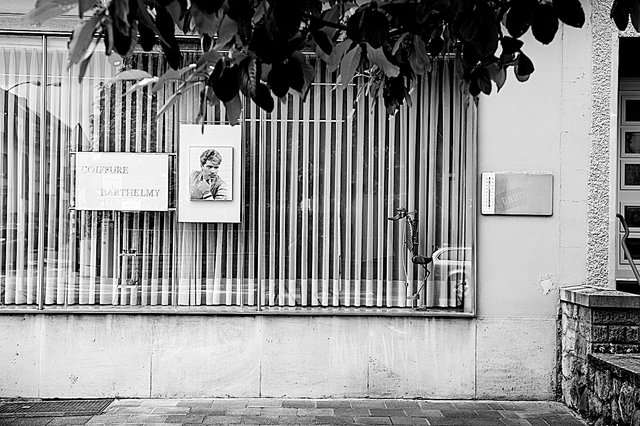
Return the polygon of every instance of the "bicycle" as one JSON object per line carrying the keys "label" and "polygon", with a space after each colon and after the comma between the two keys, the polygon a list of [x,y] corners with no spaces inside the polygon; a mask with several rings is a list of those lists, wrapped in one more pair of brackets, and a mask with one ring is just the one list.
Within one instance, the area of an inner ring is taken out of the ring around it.
{"label": "bicycle", "polygon": [[[413,305],[420,297],[422,290],[426,287],[426,283],[430,273],[428,266],[433,261],[433,257],[418,254],[419,233],[418,220],[416,216],[417,212],[410,212],[405,208],[397,208],[396,213],[393,217],[389,217],[388,220],[396,222],[396,221],[405,220],[405,239],[404,244],[406,249],[411,255],[411,262],[416,265],[420,265],[424,270],[424,277],[422,282],[417,291],[412,295],[406,298],[412,300],[412,308],[420,309]],[[406,258],[403,264],[406,279],[408,276],[406,268]],[[410,286],[408,280],[405,284],[407,289]]]}

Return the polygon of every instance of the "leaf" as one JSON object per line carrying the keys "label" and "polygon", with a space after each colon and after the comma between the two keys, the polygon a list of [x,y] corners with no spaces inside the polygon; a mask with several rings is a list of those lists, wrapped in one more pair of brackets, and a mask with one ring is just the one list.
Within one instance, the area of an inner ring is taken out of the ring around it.
{"label": "leaf", "polygon": [[166,42],[161,45],[163,51],[170,67],[174,69],[180,68],[181,54],[179,46],[175,37],[175,25],[173,19],[167,10],[159,6],[156,10],[156,23],[159,34],[162,34]]}
{"label": "leaf", "polygon": [[111,84],[118,81],[135,80],[141,80],[147,78],[152,78],[152,75],[144,71],[136,69],[130,69],[118,73],[112,80],[111,78]]}
{"label": "leaf", "polygon": [[347,39],[342,41],[335,45],[327,63],[328,70],[331,72],[337,70],[346,51],[351,46],[353,42]]}
{"label": "leaf", "polygon": [[506,20],[505,25],[510,35],[515,38],[521,37],[529,28],[532,24],[535,10],[538,4],[538,0],[517,0],[511,2],[511,6],[506,16]]}
{"label": "leaf", "polygon": [[502,46],[502,54],[509,55],[518,52],[522,47],[524,43],[521,40],[507,36],[503,36],[500,41]]}
{"label": "leaf", "polygon": [[389,23],[386,15],[378,10],[371,8],[367,8],[364,12],[361,24],[362,39],[370,44],[373,48],[378,48],[382,46],[382,44],[386,42],[389,35]]}
{"label": "leaf", "polygon": [[219,18],[215,15],[209,14],[202,10],[197,4],[193,3],[192,4],[189,10],[196,28],[199,34],[209,34],[210,36],[214,36],[219,26]]}
{"label": "leaf", "polygon": [[610,16],[614,21],[617,27],[620,31],[624,31],[628,27],[630,9],[628,0],[614,0],[612,7]]}
{"label": "leaf", "polygon": [[340,69],[341,84],[344,88],[350,83],[360,62],[361,56],[361,49],[360,45],[358,45],[352,49],[345,54],[341,62]]}
{"label": "leaf", "polygon": [[273,112],[274,106],[274,101],[268,88],[264,83],[258,83],[255,96],[251,98],[257,106],[269,113]]}
{"label": "leaf", "polygon": [[110,17],[114,20],[115,28],[123,34],[129,34],[129,30],[130,24],[128,19],[129,9],[129,4],[128,0],[112,0],[109,6]]}
{"label": "leaf", "polygon": [[226,46],[226,44],[233,40],[238,31],[237,23],[227,15],[224,15],[217,31],[217,36],[218,36],[216,44],[212,50],[219,50]]}
{"label": "leaf", "polygon": [[246,96],[253,98],[256,96],[256,89],[258,81],[259,81],[258,68],[255,58],[248,56],[240,62],[238,71],[239,85],[241,92]]}
{"label": "leaf", "polygon": [[418,75],[421,75],[431,70],[431,60],[426,52],[426,47],[424,41],[420,35],[414,35],[413,46],[409,58],[409,62],[414,73]]}
{"label": "leaf", "polygon": [[640,1],[634,1],[631,6],[630,9],[631,22],[636,32],[640,32]]}
{"label": "leaf", "polygon": [[72,9],[77,4],[78,0],[40,0],[36,3],[36,7],[29,12],[25,17],[26,20],[35,23],[41,23],[45,21],[59,16]]}
{"label": "leaf", "polygon": [[139,31],[139,42],[144,51],[148,52],[152,50],[156,42],[156,36],[153,30],[147,27],[146,25],[140,24],[138,29]]}
{"label": "leaf", "polygon": [[219,78],[218,78],[213,82],[212,87],[216,95],[221,101],[225,103],[237,96],[239,90],[238,83],[238,66],[225,67]]}
{"label": "leaf", "polygon": [[333,50],[333,45],[331,41],[325,32],[312,29],[310,33],[318,47],[327,55],[331,54]]}
{"label": "leaf", "polygon": [[80,62],[78,77],[79,75],[79,82],[82,83],[83,78],[86,72],[92,56],[95,50],[92,50],[90,54],[83,59],[81,63]]}
{"label": "leaf", "polygon": [[383,47],[374,48],[366,42],[365,44],[367,47],[367,57],[370,62],[380,68],[385,75],[389,77],[395,77],[399,75],[400,69],[397,65],[392,64],[386,57],[382,48]]}
{"label": "leaf", "polygon": [[138,19],[140,24],[148,29],[152,30],[156,34],[158,35],[160,42],[168,46],[169,44],[167,41],[159,31],[151,17],[147,8],[143,0],[137,0],[138,4]]}
{"label": "leaf", "polygon": [[486,67],[481,66],[476,69],[472,76],[476,81],[477,86],[481,92],[487,95],[490,95],[492,90],[490,74]]}
{"label": "leaf", "polygon": [[521,77],[528,76],[533,73],[535,69],[533,63],[530,58],[521,52],[518,57],[518,63],[514,69],[516,76]]}
{"label": "leaf", "polygon": [[273,64],[267,78],[268,83],[271,90],[276,96],[280,98],[285,96],[288,92],[289,88],[289,79],[287,74],[288,70],[286,64],[279,62]]}
{"label": "leaf", "polygon": [[543,44],[549,44],[554,38],[559,26],[557,14],[552,4],[546,3],[540,3],[536,9],[534,15],[534,19],[532,25],[532,31],[535,38]]}
{"label": "leaf", "polygon": [[176,25],[180,27],[182,26],[182,19],[186,11],[181,3],[181,2],[175,0],[166,5],[167,12],[168,11]]}
{"label": "leaf", "polygon": [[125,96],[128,95],[141,88],[157,83],[158,79],[158,77],[145,77],[147,78],[143,78],[134,84],[126,91]]}
{"label": "leaf", "polygon": [[239,119],[242,109],[242,104],[239,96],[237,94],[234,98],[224,103],[226,111],[226,117],[232,127],[233,126],[239,124]]}
{"label": "leaf", "polygon": [[301,65],[303,73],[304,81],[304,85],[302,91],[302,98],[303,102],[305,101],[307,96],[315,77],[315,68],[306,61]]}
{"label": "leaf", "polygon": [[581,28],[585,22],[585,14],[580,2],[580,0],[553,0],[553,6],[560,20],[565,24],[574,27]]}
{"label": "leaf", "polygon": [[85,12],[93,7],[94,7],[97,2],[97,0],[78,0],[78,10],[80,19],[84,19],[84,12]]}
{"label": "leaf", "polygon": [[498,92],[502,88],[506,81],[506,72],[504,67],[500,66],[494,62],[487,66],[491,80],[493,80],[496,84]]}
{"label": "leaf", "polygon": [[156,119],[159,119],[161,115],[165,113],[180,97],[182,95],[182,91],[176,91],[176,92],[172,94],[165,104],[161,107],[156,116]]}
{"label": "leaf", "polygon": [[74,31],[69,46],[69,64],[78,64],[85,56],[86,52],[92,41],[94,33],[98,27],[101,15],[96,14]]}
{"label": "leaf", "polygon": [[164,84],[170,81],[181,80],[182,76],[187,72],[195,68],[196,66],[195,64],[191,64],[178,70],[175,70],[170,68],[163,74],[159,77],[152,90],[152,93],[158,92],[162,88]]}

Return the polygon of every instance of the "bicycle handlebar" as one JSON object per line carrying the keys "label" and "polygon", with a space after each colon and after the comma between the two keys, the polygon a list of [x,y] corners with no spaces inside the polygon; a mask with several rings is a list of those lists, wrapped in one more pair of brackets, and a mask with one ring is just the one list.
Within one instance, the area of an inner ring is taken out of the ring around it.
{"label": "bicycle handlebar", "polygon": [[634,275],[639,285],[640,285],[640,274],[630,253],[626,242],[630,232],[624,216],[620,214],[616,214],[616,216],[620,221],[624,231],[624,235],[621,238],[620,243],[622,247],[624,253],[632,269]]}

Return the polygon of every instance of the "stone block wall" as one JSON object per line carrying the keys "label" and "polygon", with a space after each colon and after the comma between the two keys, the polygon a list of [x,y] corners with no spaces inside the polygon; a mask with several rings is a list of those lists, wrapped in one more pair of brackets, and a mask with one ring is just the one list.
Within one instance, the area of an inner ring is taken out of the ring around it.
{"label": "stone block wall", "polygon": [[[616,424],[640,424],[640,354],[640,296],[607,289],[579,286],[561,290],[561,325],[560,329],[561,359],[560,371],[561,375],[562,399],[565,404],[593,422],[603,425]],[[637,365],[637,373],[633,369]]]}
{"label": "stone block wall", "polygon": [[580,408],[581,413],[596,425],[640,425],[640,355],[634,354],[589,354],[587,389],[585,393],[584,406]]}

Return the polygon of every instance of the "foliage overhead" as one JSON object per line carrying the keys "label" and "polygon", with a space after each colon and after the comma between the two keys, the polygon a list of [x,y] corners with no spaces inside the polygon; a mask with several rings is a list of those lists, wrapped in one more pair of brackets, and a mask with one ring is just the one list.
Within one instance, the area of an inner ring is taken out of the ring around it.
{"label": "foliage overhead", "polygon": [[[534,64],[524,52],[521,37],[530,30],[537,41],[548,45],[556,36],[560,22],[573,27],[583,27],[585,15],[579,0],[376,0],[355,2],[344,0],[38,0],[29,17],[35,21],[44,21],[77,6],[83,22],[73,33],[69,46],[69,64],[79,64],[81,79],[98,42],[103,42],[107,55],[130,56],[138,43],[147,52],[159,44],[171,69],[162,76],[153,76],[133,70],[122,72],[118,78],[139,80],[130,90],[152,84],[155,90],[168,81],[181,81],[170,101],[160,110],[159,115],[187,89],[197,85],[201,86],[200,111],[205,111],[205,103],[224,102],[230,123],[237,123],[241,107],[240,95],[244,95],[268,112],[274,109],[274,97],[281,98],[293,91],[305,97],[314,77],[314,69],[303,52],[311,50],[333,70],[339,71],[338,82],[345,87],[356,76],[365,76],[367,93],[382,97],[388,113],[393,115],[408,98],[410,90],[417,77],[430,71],[435,60],[446,57],[455,59],[466,89],[473,96],[491,93],[494,83],[499,91],[504,84],[511,66],[518,81],[526,81],[534,71]],[[615,0],[611,15],[619,28],[626,28],[630,14],[635,29],[640,27],[640,0]],[[202,54],[197,64],[184,64],[176,36],[179,32],[200,35]]]}

